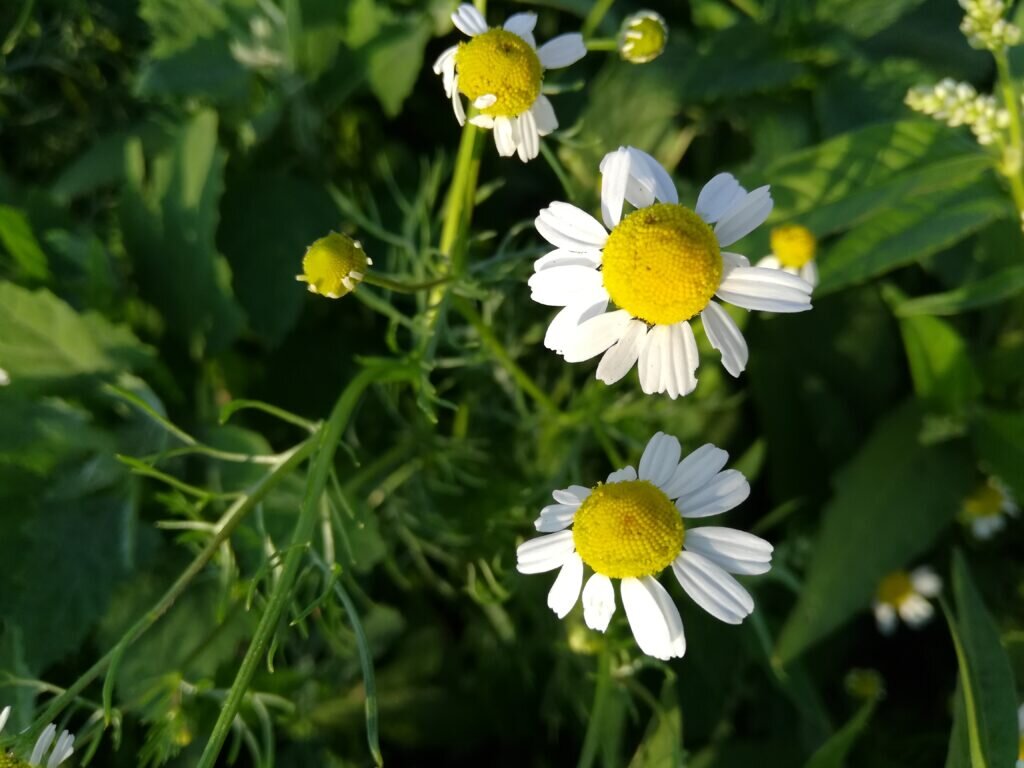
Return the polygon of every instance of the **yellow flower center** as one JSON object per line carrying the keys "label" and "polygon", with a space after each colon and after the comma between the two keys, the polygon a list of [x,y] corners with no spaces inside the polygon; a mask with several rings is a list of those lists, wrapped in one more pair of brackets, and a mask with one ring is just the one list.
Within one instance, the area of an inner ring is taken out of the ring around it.
{"label": "yellow flower center", "polygon": [[1003,497],[999,489],[986,483],[965,499],[962,506],[962,518],[967,522],[979,519],[997,516],[1001,514],[1003,501]]}
{"label": "yellow flower center", "polygon": [[598,485],[578,509],[573,522],[573,536],[575,547],[582,560],[596,572],[612,578],[636,578],[659,573],[679,555],[684,539],[684,526],[679,512],[666,494],[648,481],[639,480]]}
{"label": "yellow flower center", "polygon": [[616,305],[650,324],[673,324],[693,317],[705,308],[720,284],[723,268],[719,244],[712,229],[694,211],[677,204],[660,203],[631,212],[612,231],[605,245],[602,258],[603,285]]}
{"label": "yellow flower center", "polygon": [[877,598],[879,602],[898,607],[915,592],[910,575],[904,571],[896,571],[886,576],[879,585],[877,591]]}
{"label": "yellow flower center", "polygon": [[303,275],[296,276],[298,280],[308,283],[310,291],[331,298],[339,298],[350,292],[364,277],[370,262],[360,243],[342,234],[333,233],[316,241],[308,248],[303,260]]}
{"label": "yellow flower center", "polygon": [[10,754],[0,754],[0,768],[30,768],[29,764],[25,761],[21,760]]}
{"label": "yellow flower center", "polygon": [[798,270],[814,258],[816,251],[816,240],[813,234],[807,228],[800,225],[784,225],[772,229],[770,235],[770,241],[772,252],[783,266]]}
{"label": "yellow flower center", "polygon": [[623,59],[633,63],[647,63],[658,57],[663,51],[667,42],[668,28],[663,18],[658,14],[652,11],[641,11],[627,19],[623,27],[619,43],[620,52]]}
{"label": "yellow flower center", "polygon": [[492,29],[459,45],[455,57],[459,91],[473,103],[482,96],[493,95],[497,100],[493,105],[479,110],[483,115],[511,117],[529,111],[540,94],[542,81],[542,67],[536,52],[527,42],[517,35],[502,29]]}

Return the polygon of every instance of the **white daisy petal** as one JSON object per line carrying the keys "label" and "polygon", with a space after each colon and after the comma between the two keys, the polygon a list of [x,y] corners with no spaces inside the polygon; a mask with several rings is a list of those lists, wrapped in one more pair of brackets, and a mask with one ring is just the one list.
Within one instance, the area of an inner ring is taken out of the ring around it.
{"label": "white daisy petal", "polygon": [[781,262],[773,255],[768,255],[759,260],[756,264],[757,268],[776,269],[781,269],[782,267]]}
{"label": "white daisy petal", "polygon": [[685,396],[693,392],[697,385],[696,371],[699,365],[699,353],[691,326],[685,321],[669,326],[669,341],[662,350],[668,353],[668,358],[663,358],[662,369],[663,389],[674,399],[679,396]]}
{"label": "white daisy petal", "polygon": [[730,510],[744,501],[750,494],[749,484],[743,474],[736,470],[726,470],[719,473],[705,486],[682,496],[677,500],[676,505],[684,518],[695,518],[711,516]]}
{"label": "white daisy petal", "polygon": [[653,394],[663,391],[661,387],[662,375],[662,363],[667,355],[667,350],[663,349],[667,344],[671,343],[669,326],[656,326],[648,332],[645,343],[640,350],[637,367],[642,391],[646,394]]}
{"label": "white daisy petal", "polygon": [[537,51],[538,56],[542,65],[545,69],[553,69],[567,67],[583,58],[587,52],[581,33],[568,33],[556,37],[541,46]]}
{"label": "white daisy petal", "polygon": [[451,17],[453,24],[461,31],[468,36],[472,37],[487,32],[488,28],[486,21],[483,16],[472,4],[464,3],[458,7]]}
{"label": "white daisy petal", "polygon": [[479,114],[470,118],[468,122],[471,124],[486,130],[492,130],[494,127],[494,119],[492,116]]}
{"label": "white daisy petal", "polygon": [[724,214],[715,227],[715,233],[722,247],[726,247],[739,240],[754,230],[766,220],[772,209],[773,203],[768,186],[763,186],[747,194],[743,199]]}
{"label": "white daisy petal", "polygon": [[904,599],[897,608],[898,613],[905,623],[912,628],[919,628],[929,622],[932,618],[934,614],[934,608],[924,597],[915,594]]}
{"label": "white daisy petal", "polygon": [[721,253],[723,264],[723,269],[722,280],[734,269],[738,267],[750,267],[749,260],[744,255],[723,251]]}
{"label": "white daisy petal", "polygon": [[543,137],[548,135],[558,128],[558,122],[552,105],[549,99],[541,93],[537,98],[530,110],[533,116],[539,135]]}
{"label": "white daisy petal", "polygon": [[573,506],[578,506],[591,494],[591,489],[578,485],[573,485],[565,489],[557,489],[552,492],[552,498],[558,503]]}
{"label": "white daisy petal", "polygon": [[596,219],[575,206],[566,203],[556,202],[541,210],[534,223],[539,233],[549,242],[559,248],[575,252],[591,252],[603,248],[608,236],[607,230]]}
{"label": "white daisy petal", "polygon": [[42,760],[56,737],[56,726],[53,724],[49,724],[40,735],[31,754],[29,762],[32,765],[38,766],[42,764]]}
{"label": "white daisy petal", "polygon": [[537,157],[539,153],[539,149],[540,135],[532,111],[526,111],[519,118],[520,140],[518,148],[518,155],[521,161],[526,162]]}
{"label": "white daisy petal", "polygon": [[889,603],[875,602],[873,606],[873,610],[878,628],[881,633],[885,635],[891,635],[896,630],[898,622],[896,611]]}
{"label": "white daisy petal", "polygon": [[712,347],[721,353],[723,366],[733,377],[738,377],[745,368],[748,360],[749,352],[747,344],[741,331],[725,310],[714,301],[710,301],[701,314],[701,318],[705,332]]}
{"label": "white daisy petal", "polygon": [[925,597],[935,597],[941,593],[942,587],[942,581],[932,568],[925,566],[920,566],[912,571],[910,575],[912,586],[919,593]]}
{"label": "white daisy petal", "polygon": [[12,710],[11,706],[8,706],[0,710],[0,732],[1,734],[8,720]]}
{"label": "white daisy petal", "polygon": [[507,157],[515,155],[517,146],[514,118],[499,116],[494,119],[494,137],[497,150],[500,156]]}
{"label": "white daisy petal", "polygon": [[63,731],[60,735],[47,763],[47,768],[56,768],[70,757],[74,752],[73,746],[75,737],[67,731]]}
{"label": "white daisy petal", "polygon": [[601,264],[601,251],[581,252],[574,252],[562,249],[556,249],[546,254],[535,261],[533,267],[536,272],[558,266],[577,265],[586,266],[596,270]]}
{"label": "white daisy petal", "polygon": [[661,488],[665,485],[672,476],[678,464],[681,453],[680,441],[675,437],[658,431],[649,441],[642,455],[639,466],[639,479],[648,481]]}
{"label": "white daisy petal", "polygon": [[517,550],[517,570],[521,573],[528,574],[545,572],[559,568],[574,551],[573,534],[571,530],[554,533],[529,540],[520,545]]}
{"label": "white daisy petal", "polygon": [[682,460],[675,470],[673,476],[663,489],[670,499],[676,499],[686,494],[690,494],[706,486],[711,480],[725,465],[728,460],[728,453],[708,442],[695,450]]}
{"label": "white daisy petal", "polygon": [[582,597],[585,623],[590,628],[601,632],[605,632],[616,609],[614,590],[610,579],[606,576],[595,573],[588,580],[583,589]]}
{"label": "white daisy petal", "polygon": [[738,267],[731,270],[723,279],[716,294],[720,299],[745,309],[787,313],[804,311],[811,308],[811,286],[799,277],[777,270],[754,267]]}
{"label": "white daisy petal", "polygon": [[701,555],[690,551],[683,551],[672,564],[673,571],[684,590],[694,601],[715,618],[730,624],[739,624],[753,611],[754,603],[750,595],[735,579],[720,567]]}
{"label": "white daisy petal", "polygon": [[653,156],[634,147],[629,147],[630,161],[630,176],[641,187],[650,191],[657,200],[666,203],[678,203],[678,193],[669,173]]}
{"label": "white daisy petal", "polygon": [[623,579],[620,586],[623,605],[631,628],[638,645],[643,652],[661,660],[682,657],[685,652],[685,639],[682,622],[677,609],[665,589],[650,576],[638,579],[630,578]]}
{"label": "white daisy petal", "polygon": [[537,14],[530,12],[521,12],[513,15],[509,17],[503,26],[505,30],[513,33],[525,40],[531,47],[536,48],[536,44],[533,33],[537,19]]}
{"label": "white daisy petal", "polygon": [[770,571],[773,548],[770,543],[755,535],[727,527],[709,526],[687,528],[684,546],[686,550],[700,554],[713,562],[727,572],[744,575],[759,575]]}
{"label": "white daisy petal", "polygon": [[812,260],[807,262],[804,266],[800,268],[799,276],[813,288],[817,286],[819,279],[818,269],[814,260]]}
{"label": "white daisy petal", "polygon": [[486,94],[479,97],[473,102],[473,106],[477,109],[485,109],[494,105],[497,101],[497,96],[493,94]]}
{"label": "white daisy petal", "polygon": [[601,189],[601,201],[602,217],[605,225],[609,230],[613,228],[620,222],[627,184],[630,177],[630,158],[629,151],[624,146],[606,156],[601,165],[602,184]]}
{"label": "white daisy petal", "polygon": [[579,555],[574,553],[566,560],[549,592],[547,602],[549,608],[562,620],[572,609],[578,600],[582,586],[583,572],[583,562]]}
{"label": "white daisy petal", "polygon": [[974,536],[981,541],[989,540],[1005,527],[1005,521],[1003,517],[999,515],[985,516],[987,517],[975,518],[971,523],[971,529]]}
{"label": "white daisy petal", "polygon": [[600,380],[606,384],[611,385],[623,378],[635,364],[646,341],[647,325],[641,321],[632,319],[618,342],[604,353],[598,366],[596,376]]}
{"label": "white daisy petal", "polygon": [[458,45],[445,49],[438,57],[435,61],[432,68],[435,74],[442,75],[446,96],[451,97],[452,88],[455,72],[455,55]]}
{"label": "white daisy petal", "polygon": [[710,224],[718,222],[746,196],[746,191],[730,173],[720,173],[706,183],[699,194],[695,211],[704,221]]}
{"label": "white daisy petal", "polygon": [[559,354],[563,354],[568,343],[572,340],[579,325],[584,322],[605,312],[608,304],[608,296],[603,290],[576,298],[555,316],[549,325],[544,340],[544,346],[549,349]]}
{"label": "white daisy petal", "polygon": [[581,296],[590,296],[603,290],[601,273],[590,266],[574,265],[565,265],[546,269],[536,272],[529,278],[528,283],[531,290],[531,300],[547,306],[567,306],[577,302]]}
{"label": "white daisy petal", "polygon": [[458,77],[453,78],[453,84],[450,96],[454,113],[460,126],[465,125],[466,117],[464,107],[462,103],[461,96],[458,90]]}
{"label": "white daisy petal", "polygon": [[542,533],[551,533],[564,530],[571,525],[579,504],[573,506],[562,504],[547,505],[542,509],[539,516],[534,523],[536,530]]}
{"label": "white daisy petal", "polygon": [[585,361],[602,353],[622,338],[631,319],[629,313],[624,310],[618,310],[593,317],[580,324],[566,344],[563,358],[568,362],[572,363]]}
{"label": "white daisy petal", "polygon": [[631,466],[627,466],[627,467],[614,471],[608,475],[606,482],[608,483],[627,482],[637,480],[637,471]]}

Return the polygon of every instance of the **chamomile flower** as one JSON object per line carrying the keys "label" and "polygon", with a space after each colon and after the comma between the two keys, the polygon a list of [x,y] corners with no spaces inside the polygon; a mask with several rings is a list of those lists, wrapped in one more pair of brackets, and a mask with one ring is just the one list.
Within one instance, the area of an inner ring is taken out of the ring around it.
{"label": "chamomile flower", "polygon": [[964,500],[961,507],[959,518],[962,523],[969,526],[974,537],[980,540],[987,540],[1006,527],[1007,518],[1016,516],[1019,509],[1009,489],[999,479],[992,477]]}
{"label": "chamomile flower", "polygon": [[563,34],[537,48],[533,33],[537,15],[529,12],[512,15],[501,28],[489,28],[484,17],[472,4],[461,4],[451,17],[456,27],[472,39],[445,50],[434,63],[433,71],[443,77],[444,87],[460,125],[465,123],[466,115],[462,100],[463,95],[478,112],[469,122],[479,127],[493,130],[495,142],[500,156],[518,155],[524,163],[538,156],[540,139],[559,127],[552,105],[542,91],[544,70],[566,67],[582,59],[587,51],[580,33]]}
{"label": "chamomile flower", "polygon": [[[663,660],[684,656],[686,645],[682,622],[672,598],[656,577],[669,565],[685,592],[708,613],[726,623],[739,624],[754,610],[752,597],[731,574],[761,575],[770,569],[773,546],[757,536],[726,527],[690,527],[690,521],[728,511],[746,499],[750,490],[745,477],[736,470],[722,470],[729,454],[708,443],[680,461],[681,448],[678,439],[658,432],[650,439],[636,471],[631,465],[611,473],[605,482],[592,488],[576,485],[552,492],[555,504],[544,507],[534,525],[544,535],[519,545],[516,568],[524,575],[560,570],[548,596],[548,606],[563,619],[582,596],[584,619],[588,627],[604,633],[617,607],[612,579],[620,580],[620,595],[629,625],[642,652]],[[593,572],[583,586],[585,568]]]}
{"label": "chamomile flower", "polygon": [[[55,724],[49,724],[39,737],[27,761],[12,753],[0,754],[0,768],[55,768],[65,762],[74,752],[74,736],[67,731],[62,731],[58,738]],[[0,733],[4,729],[11,712],[11,707],[6,707],[0,713]]]}
{"label": "chamomile flower", "polygon": [[890,573],[880,583],[876,592],[873,609],[878,628],[884,634],[888,635],[894,632],[900,618],[909,626],[916,629],[928,623],[934,615],[934,609],[928,599],[936,597],[940,593],[942,585],[941,579],[930,567],[921,566],[908,573],[901,570]]}
{"label": "chamomile flower", "polygon": [[[575,206],[557,201],[541,211],[535,222],[538,232],[557,249],[538,259],[529,282],[534,302],[563,308],[548,326],[544,344],[574,364],[602,355],[596,377],[608,385],[618,381],[638,363],[639,381],[645,394],[667,392],[671,398],[689,394],[697,385],[698,352],[690,321],[699,315],[706,334],[730,374],[737,377],[746,367],[749,349],[739,328],[714,297],[751,311],[798,312],[810,309],[811,287],[804,279],[775,269],[751,267],[746,257],[723,250],[760,226],[773,208],[768,186],[748,192],[728,173],[718,174],[703,187],[693,209],[682,205],[669,175],[650,155],[631,147],[622,147],[602,160],[602,223]],[[625,200],[637,209],[622,216]],[[618,308],[606,313],[609,300]]]}
{"label": "chamomile flower", "polygon": [[373,262],[366,254],[360,242],[342,234],[332,232],[309,246],[303,259],[303,274],[297,275],[296,280],[307,283],[308,291],[333,299],[340,298],[354,290],[357,284],[362,281],[368,268]]}
{"label": "chamomile flower", "polygon": [[780,269],[790,274],[797,275],[814,288],[818,282],[818,273],[815,260],[817,241],[809,229],[800,225],[786,225],[773,228],[770,233],[771,253],[757,262],[756,267]]}

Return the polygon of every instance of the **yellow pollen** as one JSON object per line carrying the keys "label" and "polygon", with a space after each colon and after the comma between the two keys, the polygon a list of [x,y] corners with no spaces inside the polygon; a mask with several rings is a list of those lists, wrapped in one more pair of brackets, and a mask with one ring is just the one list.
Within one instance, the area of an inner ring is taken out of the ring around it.
{"label": "yellow pollen", "polygon": [[723,267],[719,244],[712,229],[694,211],[677,204],[661,203],[629,213],[612,231],[605,245],[602,258],[603,285],[616,305],[650,324],[673,324],[693,317],[705,308],[720,284]]}
{"label": "yellow pollen", "polygon": [[497,100],[493,105],[479,110],[483,115],[511,117],[529,111],[540,94],[542,81],[542,67],[537,54],[529,44],[517,35],[502,29],[492,29],[458,46],[455,59],[458,78],[458,90],[472,102],[482,96],[493,95]]}
{"label": "yellow pollen", "polygon": [[310,291],[331,298],[340,298],[354,289],[355,285],[363,279],[370,263],[360,243],[342,234],[332,233],[316,241],[308,248],[303,260],[303,274],[297,276],[297,280],[308,283]]}
{"label": "yellow pollen", "polygon": [[573,536],[575,547],[582,560],[596,572],[612,578],[636,578],[659,573],[679,555],[684,541],[684,527],[679,511],[663,491],[647,481],[639,480],[598,485],[581,505],[573,520]]}
{"label": "yellow pollen", "polygon": [[816,240],[813,234],[807,228],[800,225],[786,225],[773,228],[770,234],[770,241],[772,252],[782,265],[789,268],[798,269],[802,267],[814,258],[816,251]]}
{"label": "yellow pollen", "polygon": [[904,571],[896,571],[887,575],[879,584],[876,595],[879,602],[898,607],[908,598],[912,596],[915,592],[910,575]]}
{"label": "yellow pollen", "polygon": [[1000,515],[1002,510],[1003,496],[999,489],[990,484],[984,484],[964,500],[961,510],[961,518],[966,522]]}

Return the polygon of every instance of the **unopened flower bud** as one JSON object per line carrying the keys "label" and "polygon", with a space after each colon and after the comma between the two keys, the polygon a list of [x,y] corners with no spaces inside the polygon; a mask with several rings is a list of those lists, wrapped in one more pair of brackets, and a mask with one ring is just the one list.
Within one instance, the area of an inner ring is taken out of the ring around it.
{"label": "unopened flower bud", "polygon": [[295,276],[297,280],[308,284],[308,291],[333,299],[339,298],[354,290],[357,284],[362,281],[368,268],[372,261],[365,253],[360,242],[342,234],[332,232],[328,235],[315,241],[307,250],[303,260],[303,274]]}
{"label": "unopened flower bud", "polygon": [[647,63],[661,55],[666,45],[668,37],[668,27],[663,17],[653,11],[645,10],[631,15],[623,23],[619,38],[619,51],[624,60],[634,63]]}

